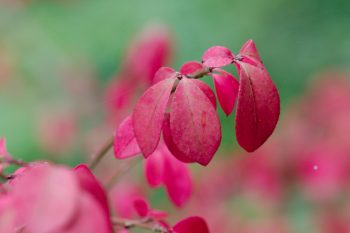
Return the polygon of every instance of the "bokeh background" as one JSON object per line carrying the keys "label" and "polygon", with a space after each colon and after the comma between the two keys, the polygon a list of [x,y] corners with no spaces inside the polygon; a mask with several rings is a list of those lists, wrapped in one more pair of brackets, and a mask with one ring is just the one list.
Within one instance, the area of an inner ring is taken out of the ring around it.
{"label": "bokeh background", "polygon": [[[193,0],[189,1],[143,0],[118,1],[114,0],[45,0],[0,0],[0,136],[6,136],[9,151],[15,156],[26,160],[49,159],[74,165],[86,158],[96,145],[100,145],[107,136],[97,129],[105,118],[103,93],[121,68],[123,59],[132,41],[146,25],[160,24],[168,28],[172,35],[173,53],[170,63],[174,68],[179,68],[184,61],[198,60],[207,48],[214,45],[224,45],[236,53],[248,38],[254,39],[265,64],[281,95],[282,119],[275,136],[259,153],[268,161],[279,164],[276,172],[275,166],[242,165],[254,171],[249,177],[276,176],[283,194],[277,205],[274,200],[272,207],[262,207],[245,196],[245,187],[235,191],[223,205],[228,205],[233,217],[227,217],[227,221],[237,222],[240,227],[228,232],[285,232],[272,226],[275,231],[262,231],[263,227],[258,227],[257,231],[244,231],[244,223],[256,222],[278,222],[291,228],[290,232],[321,232],[315,220],[326,218],[323,214],[334,210],[339,218],[330,221],[329,233],[350,232],[349,226],[337,228],[349,215],[345,209],[338,210],[338,206],[349,206],[346,194],[348,177],[347,170],[350,166],[339,169],[338,164],[348,165],[350,154],[347,146],[350,120],[348,75],[350,62],[350,2],[343,0],[326,1],[320,0],[264,0]],[[223,143],[220,156],[212,162],[211,171],[220,167],[225,159],[232,160],[232,170],[239,170],[238,166],[243,160],[237,158],[246,157],[234,141],[233,116],[227,118],[220,112],[223,125]],[[306,192],[316,194],[310,201],[307,195],[294,186],[313,186],[315,181],[320,186],[328,182],[329,186]],[[317,154],[322,152],[322,160],[329,168],[322,178],[307,170],[309,165],[315,170],[322,169]],[[333,188],[334,196],[330,195],[315,204],[314,199]],[[270,178],[266,178],[257,189],[270,189]],[[212,185],[235,186],[230,178],[227,182]],[[243,172],[235,175],[243,181],[248,175]],[[316,160],[303,160],[311,157],[305,154],[312,154]],[[241,213],[247,220],[239,221]],[[341,156],[334,156],[335,151],[340,151]],[[327,144],[327,149],[319,146]],[[164,194],[159,192],[156,197]]]}

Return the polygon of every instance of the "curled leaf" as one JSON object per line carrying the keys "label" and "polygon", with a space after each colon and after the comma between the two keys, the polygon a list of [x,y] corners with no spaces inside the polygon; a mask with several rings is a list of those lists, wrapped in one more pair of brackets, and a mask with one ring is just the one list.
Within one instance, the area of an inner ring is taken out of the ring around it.
{"label": "curled leaf", "polygon": [[239,84],[235,77],[231,74],[223,70],[217,70],[215,71],[219,73],[213,73],[212,76],[214,79],[214,83],[219,102],[221,106],[221,107],[227,116],[230,115],[234,108],[234,107],[238,93]]}
{"label": "curled leaf", "polygon": [[179,83],[173,97],[170,114],[170,129],[172,138],[175,146],[189,161],[194,161],[204,165],[208,164],[219,147],[221,140],[221,128],[218,116],[211,102],[192,79],[183,78]]}
{"label": "curled leaf", "polygon": [[124,159],[138,154],[141,152],[136,140],[132,123],[132,119],[131,116],[129,116],[123,120],[117,130],[113,145],[114,149],[114,154],[117,159]]}
{"label": "curled leaf", "polygon": [[155,150],[157,146],[159,141],[163,123],[164,115],[170,96],[171,92],[175,79],[167,79],[162,81],[161,81],[149,88],[140,98],[137,103],[132,116],[132,119],[135,136],[138,144],[144,156],[147,157]]}
{"label": "curled leaf", "polygon": [[240,62],[239,67],[240,80],[239,89],[237,110],[236,119],[236,134],[238,143],[248,152],[252,152],[261,146],[268,138],[274,130],[278,120],[280,111],[280,100],[278,92],[266,69],[258,67],[242,62]]}
{"label": "curled leaf", "polygon": [[206,51],[202,57],[203,64],[208,67],[215,68],[225,66],[233,62],[234,58],[234,56],[231,51],[227,48],[222,46],[213,46]]}

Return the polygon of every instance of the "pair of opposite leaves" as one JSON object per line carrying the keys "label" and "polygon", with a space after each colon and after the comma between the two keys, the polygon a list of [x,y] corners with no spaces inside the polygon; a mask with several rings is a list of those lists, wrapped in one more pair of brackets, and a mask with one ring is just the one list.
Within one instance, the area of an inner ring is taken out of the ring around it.
{"label": "pair of opposite leaves", "polygon": [[[204,73],[213,77],[218,100],[224,112],[228,115],[233,111],[236,100],[238,98],[236,117],[236,137],[238,142],[246,151],[251,152],[260,147],[272,133],[278,121],[280,108],[279,94],[263,65],[253,40],[249,40],[245,43],[236,57],[229,49],[221,46],[215,46],[207,50],[202,57],[202,63],[196,62],[185,63],[181,68],[179,73],[168,67],[161,68],[155,75],[154,84],[141,96],[136,105],[132,115],[129,119],[122,123],[117,133],[115,149],[117,158],[126,157],[140,150],[146,158],[154,152],[158,145],[162,131],[164,140],[168,147],[175,157],[184,162],[197,162],[202,165],[208,165],[221,143],[221,126],[216,110],[216,99],[215,95],[209,86],[203,82],[192,78],[200,73]],[[238,82],[233,75],[219,68],[233,63],[236,65],[240,78]]]}

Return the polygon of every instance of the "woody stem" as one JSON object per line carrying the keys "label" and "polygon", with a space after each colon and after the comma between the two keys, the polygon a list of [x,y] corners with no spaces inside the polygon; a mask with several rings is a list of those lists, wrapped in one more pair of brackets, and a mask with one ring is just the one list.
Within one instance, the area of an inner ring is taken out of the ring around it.
{"label": "woody stem", "polygon": [[113,217],[112,222],[114,226],[119,226],[125,228],[125,229],[138,228],[146,230],[153,232],[160,233],[169,233],[169,231],[163,227],[157,224],[151,224],[149,223],[153,221],[152,220],[146,219],[146,221],[142,221],[132,220],[120,218],[114,218]]}

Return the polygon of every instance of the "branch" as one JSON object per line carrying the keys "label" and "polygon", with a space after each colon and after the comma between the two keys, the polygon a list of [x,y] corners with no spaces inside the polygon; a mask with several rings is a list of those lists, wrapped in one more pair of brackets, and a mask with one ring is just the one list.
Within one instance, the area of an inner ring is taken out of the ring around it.
{"label": "branch", "polygon": [[168,230],[158,224],[149,224],[152,223],[152,219],[147,219],[142,221],[132,220],[120,218],[113,218],[112,221],[113,225],[122,227],[126,229],[137,228],[143,229],[146,230],[153,232],[160,233],[170,233]]}
{"label": "branch", "polygon": [[93,160],[92,160],[90,165],[89,166],[90,169],[92,170],[98,165],[102,158],[106,155],[108,151],[112,148],[114,140],[114,137],[112,137],[107,140],[107,141],[96,153],[93,157]]}
{"label": "branch", "polygon": [[213,69],[208,67],[206,67],[206,68],[195,73],[191,75],[187,75],[187,77],[193,79],[197,79],[201,78],[206,75],[212,72]]}
{"label": "branch", "polygon": [[12,165],[21,166],[19,167],[27,166],[30,164],[21,160],[10,158],[0,158],[0,163],[4,163]]}

